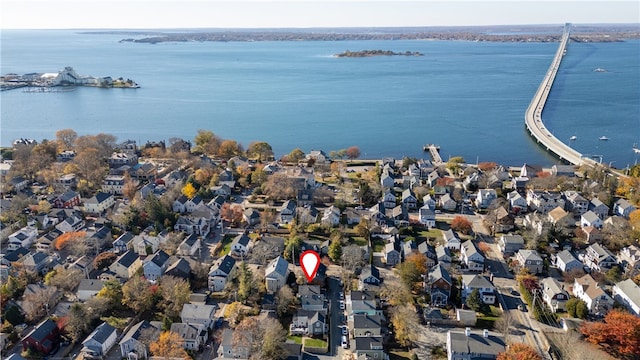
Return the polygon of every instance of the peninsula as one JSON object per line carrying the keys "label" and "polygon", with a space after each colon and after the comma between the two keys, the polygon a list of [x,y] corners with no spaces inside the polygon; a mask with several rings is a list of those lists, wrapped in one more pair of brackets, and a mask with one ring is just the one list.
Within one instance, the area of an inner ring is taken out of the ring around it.
{"label": "peninsula", "polygon": [[409,51],[403,52],[395,52],[388,50],[369,50],[353,51],[345,50],[347,51],[337,54],[333,55],[336,57],[361,57],[384,56],[423,56],[423,54],[419,52],[413,52]]}
{"label": "peninsula", "polygon": [[139,88],[140,86],[134,81],[130,79],[125,79],[121,77],[114,79],[110,76],[103,77],[83,76],[79,75],[72,67],[68,66],[56,73],[31,73],[20,75],[12,73],[4,75],[0,77],[0,87],[2,91],[25,87],[49,88],[59,86],[69,87],[70,86],[83,86],[109,88]]}

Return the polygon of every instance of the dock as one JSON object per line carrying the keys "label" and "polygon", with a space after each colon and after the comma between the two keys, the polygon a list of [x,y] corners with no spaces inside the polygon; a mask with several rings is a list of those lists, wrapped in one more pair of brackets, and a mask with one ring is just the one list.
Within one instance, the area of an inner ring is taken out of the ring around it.
{"label": "dock", "polygon": [[441,157],[439,152],[440,150],[440,146],[433,144],[428,144],[423,146],[423,151],[428,151],[430,154],[433,163],[436,167],[444,163]]}
{"label": "dock", "polygon": [[556,155],[558,158],[574,165],[578,165],[587,164],[593,166],[599,163],[582,154],[561,141],[552,134],[545,126],[541,116],[562,60],[566,52],[569,40],[571,24],[566,23],[560,45],[548,70],[525,113],[525,126],[532,137],[543,147],[548,151]]}

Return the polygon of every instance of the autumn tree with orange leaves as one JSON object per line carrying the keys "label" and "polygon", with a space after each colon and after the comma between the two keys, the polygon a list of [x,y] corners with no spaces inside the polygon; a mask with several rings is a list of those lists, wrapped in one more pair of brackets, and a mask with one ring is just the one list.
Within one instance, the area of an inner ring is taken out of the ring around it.
{"label": "autumn tree with orange leaves", "polygon": [[619,356],[624,356],[631,359],[640,354],[640,318],[624,311],[614,309],[605,316],[604,322],[584,322],[580,329],[586,340],[590,342],[601,346],[610,353]]}
{"label": "autumn tree with orange leaves", "polygon": [[166,331],[161,333],[157,341],[150,342],[150,351],[154,356],[166,359],[174,359],[178,358],[185,359],[190,359],[184,348],[184,339],[178,334],[174,332]]}
{"label": "autumn tree with orange leaves", "polygon": [[56,250],[60,250],[64,249],[67,245],[75,241],[83,240],[86,235],[86,231],[80,231],[76,232],[68,232],[61,235],[57,238],[55,242],[55,246]]}
{"label": "autumn tree with orange leaves", "polygon": [[544,359],[530,346],[522,343],[517,343],[510,345],[507,351],[499,354],[496,359],[499,360],[540,360]]}
{"label": "autumn tree with orange leaves", "polygon": [[467,219],[463,216],[456,216],[452,221],[451,225],[451,229],[458,232],[465,234],[470,234],[472,230],[472,223]]}

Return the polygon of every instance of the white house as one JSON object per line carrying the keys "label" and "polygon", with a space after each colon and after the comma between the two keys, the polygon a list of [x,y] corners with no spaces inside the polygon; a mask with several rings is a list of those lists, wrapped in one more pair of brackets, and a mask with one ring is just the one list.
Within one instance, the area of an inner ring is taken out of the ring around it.
{"label": "white house", "polygon": [[453,230],[449,229],[447,230],[443,230],[442,232],[444,244],[444,246],[451,250],[460,250],[461,246],[461,241],[457,236]]}
{"label": "white house", "polygon": [[153,338],[157,338],[161,330],[161,324],[158,322],[151,322],[143,320],[131,327],[119,342],[121,357],[130,360],[148,359],[148,351],[147,347],[141,339],[144,333],[148,334]]}
{"label": "white house", "polygon": [[340,222],[341,213],[340,209],[332,205],[324,210],[323,215],[321,219],[321,223],[328,226],[333,227],[337,226]]}
{"label": "white house", "polygon": [[170,331],[179,335],[184,341],[183,345],[184,349],[189,350],[199,351],[204,345],[206,341],[207,337],[207,330],[205,326],[201,324],[195,323],[173,323],[171,326]]}
{"label": "white house", "polygon": [[566,311],[566,303],[569,298],[568,293],[564,289],[564,285],[561,286],[554,278],[549,277],[544,279],[540,282],[543,300],[549,307],[553,312],[562,311]]}
{"label": "white house", "polygon": [[82,279],[77,289],[76,294],[77,299],[81,301],[85,301],[98,294],[100,290],[104,287],[104,281],[96,279]]}
{"label": "white house", "polygon": [[89,213],[100,214],[106,210],[112,207],[115,203],[115,198],[112,194],[103,192],[98,192],[96,195],[84,201],[84,207],[85,211]]}
{"label": "white house", "polygon": [[185,256],[194,256],[198,251],[201,247],[201,242],[199,238],[196,234],[191,234],[186,237],[178,247],[178,254]]}
{"label": "white house", "polygon": [[484,263],[485,259],[471,239],[461,245],[460,251],[461,261],[466,265],[469,270],[474,271],[484,271]]}
{"label": "white house", "polygon": [[574,281],[573,292],[576,297],[585,302],[591,313],[605,313],[613,307],[614,301],[596,282],[591,275],[588,274],[580,278],[576,278]]}
{"label": "white house", "polygon": [[496,359],[498,354],[506,352],[506,343],[504,338],[491,333],[485,329],[482,334],[471,334],[471,328],[467,327],[465,332],[451,331],[447,331],[447,360],[454,360]]}
{"label": "white house", "polygon": [[429,228],[434,228],[436,223],[436,218],[434,210],[428,205],[426,203],[424,206],[419,209],[419,211],[420,223]]}
{"label": "white house", "polygon": [[569,250],[563,250],[557,254],[556,259],[556,266],[563,272],[568,272],[575,269],[582,269],[583,265]]}
{"label": "white house", "polygon": [[497,199],[497,194],[495,190],[496,189],[481,189],[477,192],[477,196],[475,200],[476,206],[476,207],[480,209],[484,209],[488,208],[491,203],[496,199]]}
{"label": "white house", "polygon": [[601,218],[597,214],[590,210],[585,213],[581,215],[580,221],[580,225],[584,228],[585,227],[592,227],[600,229],[603,227],[603,223]]}
{"label": "white house", "polygon": [[543,261],[542,259],[536,250],[521,249],[516,253],[516,258],[519,263],[521,267],[528,269],[531,274],[538,274],[542,272],[543,268]]}
{"label": "white house", "polygon": [[197,304],[185,303],[181,312],[181,321],[184,323],[194,323],[203,325],[206,329],[212,329],[216,319],[215,314],[217,308],[215,305]]}
{"label": "white house", "polygon": [[589,210],[595,213],[603,221],[608,217],[610,208],[597,198],[593,198],[595,199],[592,199],[589,205]]}
{"label": "white house", "polygon": [[232,242],[230,248],[230,253],[235,256],[239,256],[242,257],[247,256],[249,252],[252,247],[252,242],[248,235],[243,233],[236,236]]}
{"label": "white house", "polygon": [[612,291],[614,299],[626,307],[629,311],[637,316],[640,316],[640,287],[630,279],[618,282],[614,285]]}
{"label": "white house", "polygon": [[265,277],[266,289],[268,293],[273,293],[277,292],[280,288],[286,284],[287,279],[289,275],[289,264],[282,256],[278,256],[278,257],[272,260],[267,266],[265,270]]}
{"label": "white house", "polygon": [[37,228],[28,226],[24,227],[10,235],[9,236],[7,249],[11,251],[15,250],[21,247],[28,249],[33,243],[36,239],[38,234]]}
{"label": "white house", "polygon": [[167,268],[169,264],[169,255],[165,252],[163,250],[159,250],[151,256],[146,259],[143,265],[143,272],[145,277],[148,281],[153,282],[157,281],[162,275]]}
{"label": "white house", "polygon": [[105,322],[104,322],[96,328],[82,343],[83,346],[82,353],[85,358],[101,359],[106,356],[110,349],[116,343],[117,335],[116,329],[112,326]]}
{"label": "white house", "polygon": [[218,292],[223,290],[226,285],[228,279],[234,269],[236,260],[232,256],[226,255],[215,261],[215,263],[211,267],[208,276],[208,287],[210,291]]}
{"label": "white house", "polygon": [[587,247],[585,256],[584,257],[585,265],[586,265],[593,270],[602,271],[606,271],[616,264],[617,260],[609,250],[605,247],[598,243],[595,243]]}
{"label": "white house", "polygon": [[628,219],[631,212],[635,211],[636,209],[630,202],[625,199],[621,198],[615,202],[614,206],[614,210],[613,210],[615,214],[623,217]]}
{"label": "white house", "polygon": [[618,263],[625,269],[633,269],[640,270],[640,247],[634,244],[621,249],[617,256]]}
{"label": "white house", "polygon": [[462,276],[462,297],[465,299],[470,295],[473,290],[478,289],[480,293],[482,300],[485,304],[494,304],[496,300],[495,287],[487,277],[481,275],[475,274],[466,274]]}

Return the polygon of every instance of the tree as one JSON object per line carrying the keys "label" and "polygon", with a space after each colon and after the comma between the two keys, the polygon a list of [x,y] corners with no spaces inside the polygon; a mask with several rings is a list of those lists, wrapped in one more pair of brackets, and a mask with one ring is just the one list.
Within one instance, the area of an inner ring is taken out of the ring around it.
{"label": "tree", "polygon": [[503,311],[501,315],[495,323],[494,328],[502,334],[506,343],[509,343],[508,339],[510,334],[510,329],[514,322],[514,320],[511,315],[510,311]]}
{"label": "tree", "polygon": [[607,281],[614,284],[620,281],[622,274],[622,272],[619,266],[616,265],[611,267],[605,274],[605,279],[606,277]]}
{"label": "tree", "polygon": [[188,302],[191,292],[189,284],[186,280],[172,276],[163,276],[160,281],[159,291],[160,293],[161,299],[158,305],[165,316],[171,319],[177,319],[181,312],[184,304]]}
{"label": "tree", "polygon": [[61,150],[70,150],[74,148],[75,142],[78,136],[78,134],[72,129],[61,129],[63,130],[58,130],[55,134],[58,142],[60,146]]}
{"label": "tree", "polygon": [[286,156],[288,162],[293,163],[297,163],[301,160],[305,158],[305,153],[299,148],[295,148],[287,155]]}
{"label": "tree", "polygon": [[67,319],[65,328],[73,343],[77,343],[78,341],[83,339],[83,335],[88,331],[90,326],[91,320],[84,308],[84,305],[81,303],[75,303],[71,305]]}
{"label": "tree", "polygon": [[287,339],[287,332],[278,320],[268,317],[266,317],[260,321],[260,325],[264,332],[259,359],[274,360],[285,358],[285,351],[283,346]]}
{"label": "tree", "polygon": [[296,303],[297,299],[293,293],[292,289],[287,285],[281,287],[276,294],[276,309],[279,316],[281,317],[286,314],[291,313],[295,308]]}
{"label": "tree", "polygon": [[196,195],[197,191],[197,190],[192,183],[189,182],[185,184],[181,191],[183,195],[184,195],[188,198],[191,199]]}
{"label": "tree", "polygon": [[640,322],[640,318],[622,310],[612,309],[605,317],[604,322],[584,322],[580,329],[581,333],[585,336],[586,340],[594,344],[606,345],[606,348],[610,353],[625,356],[634,356],[640,353]]}
{"label": "tree", "polygon": [[238,289],[237,294],[240,301],[244,303],[249,298],[253,291],[252,286],[252,281],[253,275],[247,264],[244,261],[239,264],[238,269]]}
{"label": "tree", "polygon": [[414,300],[410,290],[403,282],[384,282],[382,286],[380,297],[387,300],[391,306],[400,306],[414,303]]}
{"label": "tree", "polygon": [[61,235],[55,240],[55,249],[59,251],[65,248],[66,246],[75,241],[80,241],[84,242],[86,235],[86,231],[79,231],[77,232],[68,232]]}
{"label": "tree", "polygon": [[399,275],[403,283],[410,289],[414,291],[421,287],[422,275],[426,273],[426,255],[418,253],[414,253],[407,256],[406,260],[397,266]]}
{"label": "tree", "polygon": [[123,191],[123,195],[127,200],[132,201],[134,200],[136,193],[138,189],[138,181],[131,178],[128,174],[126,176],[125,174],[125,179],[122,191]]}
{"label": "tree", "polygon": [[586,319],[589,313],[589,309],[587,305],[584,301],[579,301],[576,306],[576,317],[580,319]]}
{"label": "tree", "polygon": [[364,252],[362,248],[356,245],[343,246],[341,255],[342,267],[349,273],[354,275],[355,271],[361,268],[365,265],[366,261],[364,257]]}
{"label": "tree", "polygon": [[543,358],[529,345],[521,343],[517,343],[511,344],[505,352],[499,353],[496,359],[499,360],[542,360]]}
{"label": "tree", "polygon": [[93,186],[101,181],[107,169],[106,164],[96,148],[91,147],[79,151],[72,161],[75,165],[80,176],[87,180],[90,186]]}
{"label": "tree", "polygon": [[466,217],[458,215],[453,218],[451,225],[451,229],[458,232],[465,234],[470,234],[472,230],[472,224]]}
{"label": "tree", "polygon": [[483,306],[483,303],[481,295],[479,289],[475,288],[469,295],[466,300],[466,305],[470,308],[477,312],[480,311]]}
{"label": "tree", "polygon": [[84,277],[83,273],[80,269],[71,267],[69,268],[60,267],[49,272],[45,277],[45,284],[49,286],[53,286],[65,292],[70,292],[74,291]]}
{"label": "tree", "polygon": [[184,339],[179,334],[169,331],[165,331],[160,334],[157,341],[151,342],[149,347],[151,352],[154,356],[163,358],[167,360],[179,358],[182,359],[190,359],[184,347]]}
{"label": "tree", "polygon": [[257,158],[258,161],[261,161],[273,159],[274,154],[271,146],[266,142],[253,142],[248,145],[247,153],[248,157]]}
{"label": "tree", "polygon": [[371,234],[369,227],[369,221],[365,219],[361,219],[361,220],[354,228],[354,230],[358,236],[362,237],[367,240],[371,239],[370,238],[370,234]]}
{"label": "tree", "polygon": [[149,310],[153,307],[153,294],[149,282],[141,276],[132,276],[122,287],[122,304],[127,306],[137,313],[142,313]]}
{"label": "tree", "polygon": [[396,341],[403,347],[408,347],[415,343],[419,339],[420,328],[419,319],[413,305],[401,305],[394,307],[391,311],[391,323],[393,327]]}
{"label": "tree", "polygon": [[465,163],[463,157],[457,156],[455,157],[451,157],[446,164],[446,167],[452,174],[457,175],[461,167],[460,163],[461,164]]}
{"label": "tree", "polygon": [[27,321],[34,322],[40,319],[52,311],[60,296],[56,288],[52,286],[48,287],[42,286],[37,286],[31,291],[25,293],[23,298],[22,307],[24,313]]}
{"label": "tree", "polygon": [[329,256],[334,263],[336,263],[340,261],[342,254],[342,245],[340,240],[333,240],[329,246],[328,253]]}
{"label": "tree", "polygon": [[347,157],[351,160],[353,160],[360,157],[361,154],[360,151],[359,147],[355,146],[352,146],[348,148],[345,153]]}
{"label": "tree", "polygon": [[241,145],[234,140],[223,140],[218,149],[218,156],[228,159],[235,156],[241,155],[243,151]]}
{"label": "tree", "polygon": [[106,251],[108,252],[103,252],[97,255],[93,262],[94,268],[97,269],[103,269],[108,267],[117,259],[117,255],[110,251]]}
{"label": "tree", "polygon": [[221,139],[212,132],[207,130],[199,130],[194,140],[196,145],[195,148],[196,151],[209,155],[213,155],[218,153],[218,149],[221,143]]}

